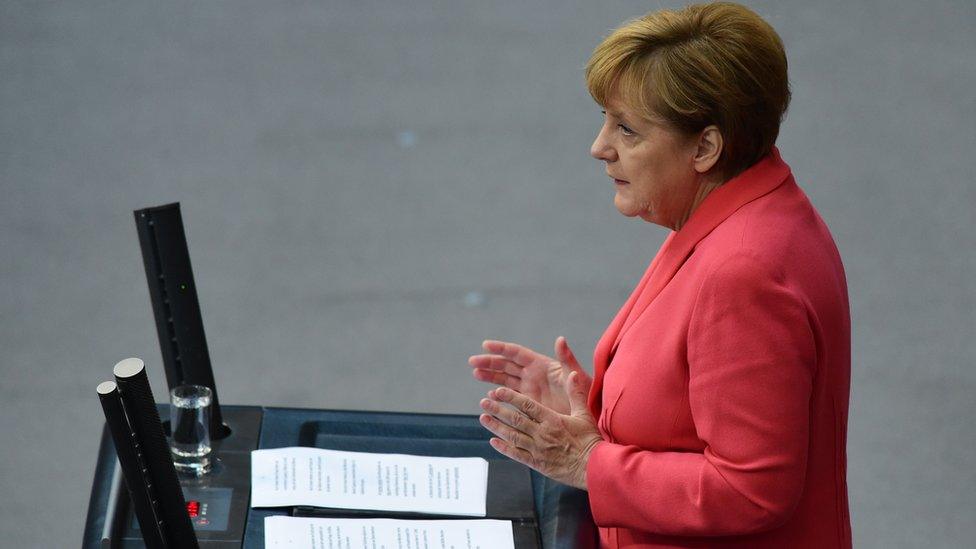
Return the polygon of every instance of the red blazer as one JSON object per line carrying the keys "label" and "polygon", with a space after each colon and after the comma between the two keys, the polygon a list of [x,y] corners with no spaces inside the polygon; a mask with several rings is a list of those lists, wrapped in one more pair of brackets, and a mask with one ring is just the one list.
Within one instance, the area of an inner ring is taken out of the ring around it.
{"label": "red blazer", "polygon": [[594,354],[595,376],[588,402],[604,439],[593,450],[586,470],[589,498],[603,547],[816,548],[850,547],[851,537],[846,480],[846,445],[850,368],[850,319],[844,268],[829,231],[774,148],[769,156],[709,194],[683,227],[668,237],[644,276],[600,340]]}

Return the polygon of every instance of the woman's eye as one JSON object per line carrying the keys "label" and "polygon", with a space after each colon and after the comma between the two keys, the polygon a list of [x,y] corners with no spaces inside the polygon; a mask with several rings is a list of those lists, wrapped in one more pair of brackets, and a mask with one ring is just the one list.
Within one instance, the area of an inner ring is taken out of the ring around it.
{"label": "woman's eye", "polygon": [[630,129],[630,128],[623,124],[618,124],[618,126],[623,134],[629,136],[634,134],[633,130]]}

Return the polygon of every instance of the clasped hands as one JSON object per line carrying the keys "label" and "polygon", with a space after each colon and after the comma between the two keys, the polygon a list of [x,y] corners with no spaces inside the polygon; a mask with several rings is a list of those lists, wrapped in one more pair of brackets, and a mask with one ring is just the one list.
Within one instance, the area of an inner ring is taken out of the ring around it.
{"label": "clasped hands", "polygon": [[480,423],[497,437],[489,440],[492,447],[509,458],[522,463],[557,481],[586,490],[586,468],[590,453],[602,439],[586,403],[592,380],[580,366],[564,338],[560,337],[555,342],[556,360],[515,343],[487,340],[482,345],[487,354],[475,355],[468,358],[476,379],[501,386],[490,391],[480,404],[485,413],[480,416]]}

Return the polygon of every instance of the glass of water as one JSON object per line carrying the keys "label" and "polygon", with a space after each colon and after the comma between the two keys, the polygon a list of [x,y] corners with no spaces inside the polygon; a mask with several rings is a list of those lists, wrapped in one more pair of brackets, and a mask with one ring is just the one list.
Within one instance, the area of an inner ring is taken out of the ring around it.
{"label": "glass of water", "polygon": [[208,473],[211,467],[211,445],[210,428],[212,393],[208,387],[197,385],[180,385],[170,390],[170,424],[171,430],[170,447],[175,466],[178,472],[199,476]]}

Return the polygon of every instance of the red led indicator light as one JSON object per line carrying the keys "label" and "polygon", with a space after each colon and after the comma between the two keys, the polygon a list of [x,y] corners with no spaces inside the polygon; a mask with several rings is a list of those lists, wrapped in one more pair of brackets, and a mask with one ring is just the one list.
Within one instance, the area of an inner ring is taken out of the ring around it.
{"label": "red led indicator light", "polygon": [[187,511],[190,517],[196,517],[199,515],[200,505],[199,501],[191,500],[186,503]]}

